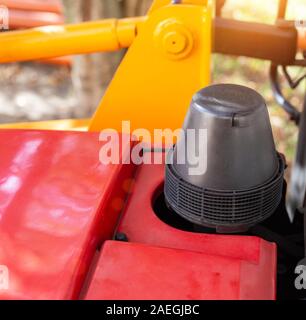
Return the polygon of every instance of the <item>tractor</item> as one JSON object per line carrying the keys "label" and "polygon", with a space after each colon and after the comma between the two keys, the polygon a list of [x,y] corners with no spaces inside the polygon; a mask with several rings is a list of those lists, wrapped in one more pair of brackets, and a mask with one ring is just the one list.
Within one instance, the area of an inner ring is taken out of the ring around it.
{"label": "tractor", "polygon": [[[294,106],[284,95],[280,76],[281,70],[294,90],[306,76],[294,81],[287,70],[289,66],[306,67],[306,31],[304,21],[285,21],[287,1],[280,0],[277,19],[273,25],[222,18],[223,1],[197,0],[154,0],[146,16],[120,19],[111,19],[67,25],[53,25],[0,33],[0,63],[20,62],[126,49],[126,53],[92,118],[6,124],[0,125],[0,300],[265,300],[306,298],[305,219],[306,197],[306,106]],[[276,151],[266,104],[261,95],[248,87],[231,84],[211,84],[211,58],[213,53],[249,57],[270,61],[270,77],[272,89],[277,101],[299,128],[296,157],[290,182],[285,180],[286,156]]]}

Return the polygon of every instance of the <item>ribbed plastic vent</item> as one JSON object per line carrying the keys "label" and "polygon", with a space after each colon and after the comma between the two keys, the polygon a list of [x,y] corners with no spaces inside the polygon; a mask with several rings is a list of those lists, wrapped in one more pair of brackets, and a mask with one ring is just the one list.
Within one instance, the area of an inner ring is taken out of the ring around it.
{"label": "ribbed plastic vent", "polygon": [[246,190],[238,191],[222,191],[200,188],[189,183],[180,178],[173,166],[167,165],[166,169],[165,188],[165,193],[166,201],[175,212],[192,223],[217,228],[231,228],[232,225],[237,229],[243,229],[258,223],[266,219],[274,213],[281,201],[285,166],[285,159],[278,153],[279,167],[277,174],[266,183],[258,187]]}

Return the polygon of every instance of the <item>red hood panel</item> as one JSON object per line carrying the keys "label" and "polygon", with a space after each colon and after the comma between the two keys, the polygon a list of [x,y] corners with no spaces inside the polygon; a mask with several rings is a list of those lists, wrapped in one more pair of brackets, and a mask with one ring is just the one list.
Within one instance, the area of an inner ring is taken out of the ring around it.
{"label": "red hood panel", "polygon": [[[120,209],[118,203],[124,202],[123,179],[129,177],[130,166],[114,165],[102,165],[99,161],[99,150],[103,145],[97,133],[8,130],[0,130],[0,264],[9,267],[9,289],[0,291],[0,299],[68,299],[77,297],[93,254],[98,243],[111,237]],[[129,155],[128,147],[124,146],[124,157]],[[115,204],[107,200],[111,197],[118,200]]]}

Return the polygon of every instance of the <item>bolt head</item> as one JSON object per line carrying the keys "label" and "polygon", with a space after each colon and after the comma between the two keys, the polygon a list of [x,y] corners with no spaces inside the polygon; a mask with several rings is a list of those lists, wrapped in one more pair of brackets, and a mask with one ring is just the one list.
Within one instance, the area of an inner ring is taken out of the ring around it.
{"label": "bolt head", "polygon": [[186,48],[188,43],[188,40],[185,35],[179,32],[172,31],[172,32],[167,33],[164,38],[164,46],[168,53],[173,54],[179,54],[183,52]]}
{"label": "bolt head", "polygon": [[188,57],[192,50],[194,45],[193,40],[193,35],[191,31],[181,22],[174,19],[170,19],[160,23],[157,27],[154,34],[155,40],[156,48],[161,52],[169,59],[176,60],[180,60]]}

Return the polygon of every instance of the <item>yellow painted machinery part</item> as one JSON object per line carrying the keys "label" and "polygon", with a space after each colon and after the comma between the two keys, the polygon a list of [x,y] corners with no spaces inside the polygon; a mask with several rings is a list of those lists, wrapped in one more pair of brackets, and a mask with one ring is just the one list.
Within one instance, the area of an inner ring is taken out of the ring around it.
{"label": "yellow painted machinery part", "polygon": [[110,128],[122,131],[122,121],[131,121],[131,130],[142,128],[149,130],[151,134],[157,129],[169,128],[174,130],[181,127],[193,95],[197,91],[210,83],[211,40],[212,26],[212,19],[211,15],[212,7],[210,3],[199,5],[200,2],[206,3],[208,1],[193,1],[197,4],[187,4],[158,6],[167,1],[157,0],[153,4],[151,11],[118,69],[95,114],[90,125],[89,131],[99,131],[106,128]]}
{"label": "yellow painted machinery part", "polygon": [[[209,0],[183,0],[180,5],[173,5],[171,0],[155,0],[152,5],[148,17],[135,18],[118,20],[112,19],[75,25],[42,27],[30,30],[5,33],[0,34],[1,49],[0,54],[0,63],[40,59],[73,54],[83,54],[102,51],[113,51],[122,48],[130,47],[115,75],[102,101],[89,126],[89,131],[99,131],[103,129],[112,128],[122,132],[122,121],[127,120],[131,122],[131,130],[142,128],[147,129],[151,133],[156,129],[174,129],[181,128],[183,120],[189,107],[190,100],[196,91],[210,83],[211,42],[212,24],[212,7]],[[55,130],[84,130],[88,125],[88,121],[81,123],[77,120],[61,121],[19,124],[0,126],[0,128],[25,128]]]}
{"label": "yellow painted machinery part", "polygon": [[69,119],[65,120],[60,120],[48,121],[34,122],[16,123],[4,124],[0,125],[0,130],[3,129],[31,129],[36,130],[53,130],[62,131],[60,130],[69,131],[69,130],[76,131],[86,131],[88,130],[88,126],[90,122],[90,119]]}
{"label": "yellow painted machinery part", "polygon": [[298,48],[302,51],[306,51],[306,28],[298,28]]}
{"label": "yellow painted machinery part", "polygon": [[136,18],[130,18],[118,20],[116,19],[110,19],[92,22],[59,26],[48,26],[19,31],[8,32],[0,34],[0,41],[1,45],[0,56],[0,63],[36,60],[75,54],[84,54],[107,51],[115,51],[120,49],[129,47],[135,39],[139,25],[147,18],[145,17],[140,17]]}

